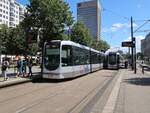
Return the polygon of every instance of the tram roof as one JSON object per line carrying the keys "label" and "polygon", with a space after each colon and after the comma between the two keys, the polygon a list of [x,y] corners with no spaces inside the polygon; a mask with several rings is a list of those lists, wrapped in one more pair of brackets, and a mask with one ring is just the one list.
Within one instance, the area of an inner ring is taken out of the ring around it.
{"label": "tram roof", "polygon": [[[75,46],[81,48],[83,48],[88,50],[92,49],[90,50],[96,52],[100,52],[100,51],[94,49],[87,46],[82,45],[78,43],[72,42],[74,41],[65,40],[61,41],[62,40],[54,40],[51,42],[56,42],[60,41],[61,42],[61,45],[68,45]],[[103,52],[101,52],[101,53],[102,53]]]}
{"label": "tram roof", "polygon": [[115,51],[109,51],[105,52],[106,55],[111,54],[115,54],[119,55],[119,53]]}
{"label": "tram roof", "polygon": [[83,48],[89,50],[91,49],[91,51],[98,52],[100,52],[96,50],[87,46],[82,45],[78,43],[72,42],[74,41],[61,41],[62,45],[68,45],[77,46],[75,47]]}
{"label": "tram roof", "polygon": [[115,49],[108,49],[105,53],[106,55],[111,54],[118,54],[119,56],[120,52],[119,54],[119,49],[113,48]]}

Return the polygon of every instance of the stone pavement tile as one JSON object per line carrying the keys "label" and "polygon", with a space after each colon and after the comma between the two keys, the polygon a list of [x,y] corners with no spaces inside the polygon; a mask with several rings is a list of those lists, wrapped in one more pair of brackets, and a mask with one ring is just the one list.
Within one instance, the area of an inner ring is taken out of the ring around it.
{"label": "stone pavement tile", "polygon": [[137,70],[137,74],[132,74],[135,72],[128,70],[124,73],[124,75],[122,81],[122,82],[119,95],[118,94],[118,99],[114,113],[150,113],[150,96],[150,76],[144,75],[141,72],[141,70]]}
{"label": "stone pavement tile", "polygon": [[120,88],[117,100],[115,108],[114,113],[124,113],[124,96],[125,98],[124,93],[124,83],[122,82],[121,81]]}
{"label": "stone pavement tile", "polygon": [[30,80],[32,79],[17,77],[19,78],[12,77],[8,77],[10,78],[6,81],[5,82],[3,77],[0,77],[0,88],[1,88],[13,85],[23,83],[32,81]]}
{"label": "stone pavement tile", "polygon": [[120,86],[122,79],[122,75],[123,77],[124,70],[121,70],[116,81],[112,91],[111,92],[111,93],[105,106],[102,113],[113,113],[114,111],[117,100],[118,95],[119,91],[121,84]]}
{"label": "stone pavement tile", "polygon": [[[27,78],[19,78],[21,77],[15,78],[16,73],[16,69],[12,68],[9,68],[7,71],[7,75],[9,78],[9,80],[5,81],[4,80],[4,76],[3,78],[0,71],[0,87],[8,86],[21,83],[26,82],[31,80]],[[33,76],[36,78],[40,77],[37,75],[40,75],[41,70],[39,66],[33,66],[32,70],[33,72]],[[28,73],[28,69],[27,67],[27,71]]]}

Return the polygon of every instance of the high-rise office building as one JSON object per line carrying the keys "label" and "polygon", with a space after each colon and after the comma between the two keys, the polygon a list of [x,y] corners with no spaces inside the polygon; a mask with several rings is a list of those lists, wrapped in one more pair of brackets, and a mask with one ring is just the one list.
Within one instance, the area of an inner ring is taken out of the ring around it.
{"label": "high-rise office building", "polygon": [[77,4],[77,20],[83,22],[84,24],[89,30],[94,39],[99,40],[100,40],[101,29],[100,25],[101,27],[101,7],[100,0],[89,0],[85,1],[82,2],[78,3]]}
{"label": "high-rise office building", "polygon": [[18,25],[20,21],[22,21],[24,17],[25,7],[22,5],[18,3],[14,0],[0,0],[0,24],[5,24],[9,27],[16,27],[16,25]]}
{"label": "high-rise office building", "polygon": [[146,39],[141,40],[141,51],[145,57],[150,58],[150,33],[148,33],[145,38]]}

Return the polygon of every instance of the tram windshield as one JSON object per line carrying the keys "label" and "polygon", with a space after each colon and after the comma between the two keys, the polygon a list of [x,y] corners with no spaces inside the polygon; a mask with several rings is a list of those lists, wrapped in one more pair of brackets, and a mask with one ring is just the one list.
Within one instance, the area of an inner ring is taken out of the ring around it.
{"label": "tram windshield", "polygon": [[54,70],[58,68],[60,63],[60,43],[56,42],[58,43],[49,43],[45,46],[45,50],[44,63],[46,69],[50,70]]}
{"label": "tram windshield", "polygon": [[116,54],[109,54],[109,64],[114,65],[116,64]]}

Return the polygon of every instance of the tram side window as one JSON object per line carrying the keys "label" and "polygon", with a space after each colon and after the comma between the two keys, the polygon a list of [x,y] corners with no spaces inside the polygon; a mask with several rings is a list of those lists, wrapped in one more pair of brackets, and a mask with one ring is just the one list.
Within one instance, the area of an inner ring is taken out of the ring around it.
{"label": "tram side window", "polygon": [[117,62],[119,65],[120,61],[120,57],[121,56],[117,55]]}
{"label": "tram side window", "polygon": [[89,63],[89,51],[85,49],[77,47],[74,47],[73,50],[73,57],[74,65],[84,65]]}
{"label": "tram side window", "polygon": [[104,62],[105,56],[104,55],[100,53],[99,62],[102,63]]}
{"label": "tram side window", "polygon": [[80,48],[76,47],[73,47],[73,57],[74,65],[80,65],[81,61],[80,63],[80,55],[79,51],[80,53]]}
{"label": "tram side window", "polygon": [[84,65],[89,63],[89,57],[88,59],[89,55],[88,57],[88,51],[85,51],[87,50],[82,48],[82,50],[80,47],[79,56],[80,60],[78,61],[80,61],[80,65]]}
{"label": "tram side window", "polygon": [[94,64],[94,58],[95,60],[94,52],[91,52],[91,63]]}
{"label": "tram side window", "polygon": [[99,54],[94,52],[91,52],[91,60],[92,64],[97,64],[99,61]]}
{"label": "tram side window", "polygon": [[72,47],[67,45],[63,45],[65,46],[62,46],[62,59],[61,57],[62,61],[62,66],[72,66],[73,62],[72,64]]}
{"label": "tram side window", "polygon": [[85,50],[84,55],[85,53],[85,58],[84,56],[85,60],[85,64],[89,64],[90,62],[90,54],[88,50]]}
{"label": "tram side window", "polygon": [[103,57],[100,53],[99,58],[99,63],[102,63],[103,59]]}

